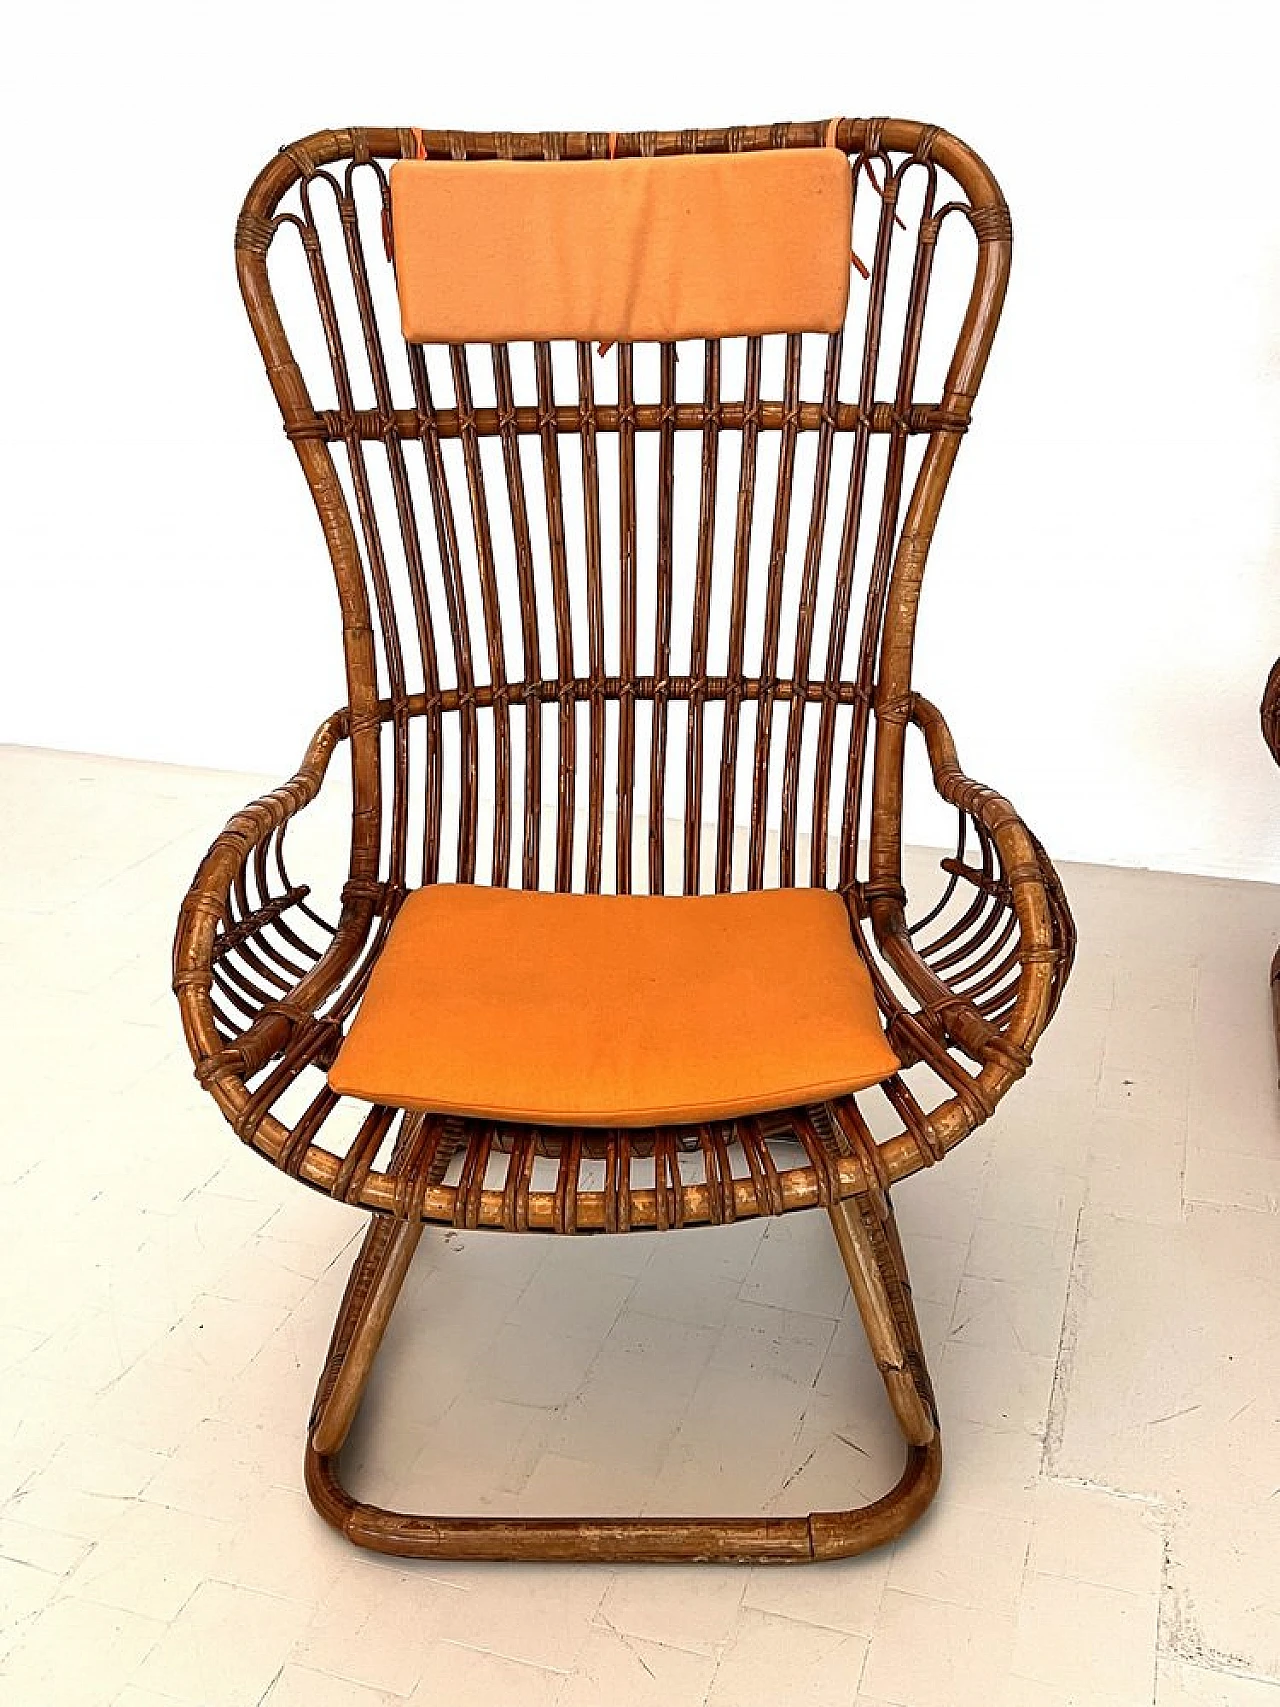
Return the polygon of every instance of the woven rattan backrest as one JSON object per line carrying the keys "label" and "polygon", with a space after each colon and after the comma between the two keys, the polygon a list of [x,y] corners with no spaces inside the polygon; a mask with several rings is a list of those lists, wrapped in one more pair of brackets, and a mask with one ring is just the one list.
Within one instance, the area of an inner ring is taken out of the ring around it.
{"label": "woven rattan backrest", "polygon": [[[1010,250],[1008,210],[983,164],[946,132],[902,120],[846,120],[713,132],[527,135],[362,129],[321,133],[283,151],[252,187],[236,233],[240,282],[267,368],[324,526],[342,603],[355,800],[352,876],[359,882],[477,881],[592,890],[693,892],[777,883],[853,884],[870,802],[863,780],[876,724],[875,836],[895,837],[912,640],[923,561],[1003,300]],[[387,169],[395,158],[571,159],[824,145],[847,152],[854,184],[853,284],[844,332],[670,344],[407,346],[401,336],[391,255]]]}

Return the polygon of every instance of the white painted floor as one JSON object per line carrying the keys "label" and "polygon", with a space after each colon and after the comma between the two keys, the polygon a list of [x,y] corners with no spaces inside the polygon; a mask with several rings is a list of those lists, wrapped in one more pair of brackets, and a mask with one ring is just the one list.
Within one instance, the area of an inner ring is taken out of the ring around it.
{"label": "white painted floor", "polygon": [[[1266,970],[1280,927],[1280,889],[1085,866],[1064,870],[1082,935],[1079,969],[1035,1068],[982,1133],[896,1198],[941,1401],[948,1466],[933,1511],[895,1546],[859,1560],[806,1568],[414,1566],[357,1552],[320,1523],[301,1492],[302,1426],[361,1218],[288,1182],[241,1148],[192,1077],[167,982],[172,919],[198,857],[256,780],[9,748],[0,752],[0,1035],[5,1050],[0,1229],[0,1702],[28,1707],[377,1707],[395,1703],[867,1707],[1280,1707],[1280,1124]],[[386,1346],[380,1384],[348,1454],[352,1481],[368,1496],[447,1509],[797,1511],[866,1497],[893,1480],[895,1448],[824,1216],[697,1233],[571,1242],[431,1232]]]}

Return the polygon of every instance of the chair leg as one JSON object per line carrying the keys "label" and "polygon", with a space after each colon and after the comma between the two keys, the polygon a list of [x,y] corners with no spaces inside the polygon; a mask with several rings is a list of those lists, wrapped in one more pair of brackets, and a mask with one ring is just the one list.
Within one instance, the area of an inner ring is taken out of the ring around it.
{"label": "chair leg", "polygon": [[352,1270],[336,1322],[312,1414],[310,1430],[312,1444],[321,1455],[336,1455],[344,1444],[370,1376],[377,1353],[424,1229],[423,1221],[406,1222],[379,1216],[373,1218]]}
{"label": "chair leg", "polygon": [[357,1501],[341,1486],[337,1459],[370,1375],[373,1361],[420,1236],[422,1226],[375,1217],[358,1256],[339,1312],[313,1410],[306,1456],[307,1490],[319,1514],[356,1544],[386,1553],[416,1557],[643,1561],[800,1562],[859,1554],[897,1536],[924,1512],[938,1487],[942,1456],[932,1397],[901,1248],[890,1212],[883,1217],[859,1198],[829,1211],[857,1304],[907,1445],[905,1470],[893,1490],[864,1507],[785,1518],[559,1518],[422,1516],[392,1511]]}
{"label": "chair leg", "polygon": [[936,1408],[911,1295],[905,1259],[891,1206],[885,1200],[882,1213],[864,1195],[834,1204],[829,1213],[854,1296],[892,1406],[907,1442],[922,1447],[929,1445],[937,1431]]}

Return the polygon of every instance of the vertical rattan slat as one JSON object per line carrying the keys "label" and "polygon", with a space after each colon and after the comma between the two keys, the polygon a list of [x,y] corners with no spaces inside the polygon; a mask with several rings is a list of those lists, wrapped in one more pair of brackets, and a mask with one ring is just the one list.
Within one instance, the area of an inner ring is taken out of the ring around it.
{"label": "vertical rattan slat", "polygon": [[527,688],[540,675],[540,648],[536,586],[528,508],[518,440],[515,428],[515,405],[510,356],[506,345],[493,346],[493,361],[500,435],[510,503],[520,607],[522,676],[526,686],[523,708],[525,740],[525,761],[523,783],[524,815],[520,880],[523,888],[537,888],[539,879],[541,827],[541,721],[539,701]]}
{"label": "vertical rattan slat", "polygon": [[654,677],[649,798],[649,886],[651,894],[663,894],[666,888],[665,851],[666,781],[669,736],[670,700],[668,681],[670,671],[674,584],[673,542],[675,483],[676,347],[670,342],[660,346],[660,410],[655,570]]}
{"label": "vertical rattan slat", "polygon": [[564,892],[572,885],[577,770],[575,705],[569,685],[574,677],[573,633],[569,589],[568,555],[551,350],[548,343],[535,344],[537,398],[553,592],[557,678],[561,686],[558,696],[558,789],[557,798],[555,888]]}
{"label": "vertical rattan slat", "polygon": [[[458,719],[461,760],[459,767],[458,840],[455,867],[459,881],[474,880],[478,815],[475,779],[478,766],[478,723],[475,698],[475,678],[465,590],[462,577],[460,541],[425,357],[421,347],[409,346],[408,357],[434,519],[458,695]],[[424,865],[438,865],[438,849],[424,858]]]}
{"label": "vertical rattan slat", "polygon": [[744,386],[743,424],[735,524],[727,670],[729,686],[726,693],[718,797],[719,803],[715,888],[726,892],[732,887],[738,752],[743,701],[742,682],[745,671],[746,620],[760,416],[762,340],[758,337],[747,340]]}
{"label": "vertical rattan slat", "polygon": [[[856,871],[857,837],[862,815],[863,763],[875,686],[875,671],[899,521],[907,448],[907,427],[919,360],[925,303],[934,252],[931,230],[936,182],[932,167],[926,165],[928,181],[915,247],[891,421],[889,449],[881,499],[881,509],[864,609],[856,679],[859,692],[854,706],[853,731],[842,818],[841,882],[852,882]],[[868,350],[874,347],[875,365],[864,364],[861,397],[869,398],[879,360],[884,311],[883,293],[873,290],[867,337]],[[900,179],[885,158],[879,236],[887,255],[897,217],[896,208]]]}
{"label": "vertical rattan slat", "polygon": [[[400,541],[404,556],[425,693],[434,702],[440,690],[434,631],[428,605],[424,557],[403,446],[399,434],[392,429],[395,406],[381,329],[378,323],[353,186],[356,162],[347,168],[341,209],[343,230],[354,291],[392,485]],[[424,768],[423,879],[435,875],[442,817],[443,773],[440,756],[441,725],[438,706],[433,704]],[[395,720],[396,809],[393,828],[393,847],[406,836],[411,793],[408,732],[404,715]],[[392,858],[392,881],[404,882],[407,847],[399,859]],[[383,218],[389,218],[389,200],[385,174],[379,174]]]}
{"label": "vertical rattan slat", "polygon": [[714,563],[721,392],[721,348],[718,340],[707,340],[704,349],[704,380],[702,414],[701,473],[689,673],[688,714],[686,744],[684,834],[684,892],[690,896],[700,892],[704,765],[704,720],[707,695],[708,655]]}
{"label": "vertical rattan slat", "polygon": [[[378,513],[361,437],[352,429],[343,435],[379,622],[383,657],[393,709],[392,727],[393,771],[390,853],[393,882],[403,883],[407,848],[407,792],[395,784],[408,769],[408,737],[405,716],[407,693],[405,665],[388,568],[382,544]],[[312,198],[317,181],[332,190],[341,211],[342,193],[329,173],[316,173],[302,179],[301,200],[306,222],[302,235],[341,411],[354,421],[355,407],[351,375],[326,256],[315,221]],[[349,219],[342,221],[346,232],[351,228]]]}
{"label": "vertical rattan slat", "polygon": [[577,343],[578,396],[581,415],[581,440],[585,541],[589,726],[588,819],[585,882],[587,892],[597,892],[601,886],[604,835],[605,717],[605,649],[600,474],[592,348],[587,342]]}
{"label": "vertical rattan slat", "polygon": [[829,499],[840,371],[843,351],[843,334],[837,334],[828,339],[813,490],[798,607],[798,615],[786,732],[780,836],[780,882],[788,887],[796,882],[797,842],[802,753],[807,704],[803,691],[810,674],[818,588]]}
{"label": "vertical rattan slat", "polygon": [[495,792],[491,878],[494,884],[505,883],[510,866],[512,792],[510,715],[506,692],[508,682],[493,536],[473,403],[468,352],[465,346],[450,346],[450,358],[479,571],[481,594],[481,613],[492,694],[494,788]]}
{"label": "vertical rattan slat", "polygon": [[757,889],[763,885],[770,805],[769,792],[774,709],[777,697],[783,594],[801,404],[800,385],[803,345],[800,336],[792,334],[786,340],[785,370],[779,456],[767,570],[767,581],[751,802],[748,886]]}
{"label": "vertical rattan slat", "polygon": [[636,709],[634,684],[637,673],[637,525],[634,354],[631,344],[620,344],[617,355],[618,405],[620,666],[616,844],[615,857],[615,889],[620,893],[630,893],[632,886],[632,854],[636,768]]}
{"label": "vertical rattan slat", "polygon": [[[826,881],[828,811],[835,732],[835,690],[843,675],[845,648],[868,474],[871,418],[873,414],[889,268],[895,226],[894,199],[882,193],[873,262],[867,287],[864,336],[857,397],[858,419],[837,565],[836,584],[828,639],[823,698],[818,732],[811,871],[811,882],[820,885]],[[851,761],[844,804],[842,846],[847,842],[851,826],[856,860],[857,802],[850,795],[860,784],[861,768],[851,756],[863,752],[872,684],[858,671],[859,698],[855,699],[850,749]],[[885,513],[896,513],[897,490],[890,501],[887,490],[902,471],[891,462],[886,479]],[[869,594],[864,638],[877,630],[879,617],[870,618],[871,598]],[[864,175],[864,160],[854,170],[855,192]],[[887,188],[890,165],[883,161]],[[842,867],[842,882],[851,880]]]}

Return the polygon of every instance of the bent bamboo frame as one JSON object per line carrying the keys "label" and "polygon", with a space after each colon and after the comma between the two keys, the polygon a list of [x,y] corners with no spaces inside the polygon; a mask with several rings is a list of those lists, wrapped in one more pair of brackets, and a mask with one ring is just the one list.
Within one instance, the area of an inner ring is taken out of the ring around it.
{"label": "bent bamboo frame", "polygon": [[894,1537],[924,1514],[937,1488],[941,1470],[941,1441],[901,1248],[887,1200],[860,1199],[832,1207],[831,1218],[859,1310],[907,1448],[902,1476],[889,1492],[865,1506],[793,1518],[639,1517],[634,1518],[426,1516],[393,1511],[359,1501],[344,1489],[337,1459],[373,1370],[375,1354],[422,1232],[422,1223],[374,1217],[353,1268],[318,1388],[306,1456],[307,1491],[320,1514],[356,1544],[378,1551],[420,1558],[590,1560],[638,1562],[803,1562],[855,1555]]}

